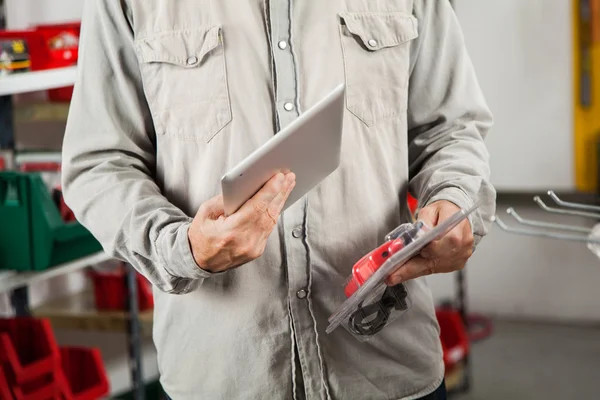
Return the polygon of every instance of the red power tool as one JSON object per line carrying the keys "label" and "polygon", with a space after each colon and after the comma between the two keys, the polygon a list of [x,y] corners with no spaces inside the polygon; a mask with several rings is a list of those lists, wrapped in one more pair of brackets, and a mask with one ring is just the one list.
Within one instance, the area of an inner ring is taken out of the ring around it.
{"label": "red power tool", "polygon": [[418,233],[424,226],[423,222],[419,221],[414,224],[405,224],[400,226],[386,236],[386,242],[377,248],[373,250],[360,259],[352,268],[352,274],[347,283],[344,290],[346,297],[352,296],[373,274],[377,270],[393,255],[401,250],[415,239]]}

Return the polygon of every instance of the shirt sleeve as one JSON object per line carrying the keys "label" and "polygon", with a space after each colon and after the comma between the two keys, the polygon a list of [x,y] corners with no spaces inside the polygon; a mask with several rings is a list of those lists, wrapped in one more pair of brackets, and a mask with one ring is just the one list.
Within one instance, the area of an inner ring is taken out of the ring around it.
{"label": "shirt sleeve", "polygon": [[465,46],[464,39],[458,21],[449,1],[427,0],[415,0],[414,13],[419,22],[419,36],[411,45],[411,73],[409,84],[408,130],[410,179],[409,188],[423,206],[439,200],[448,200],[462,208],[468,208],[477,201],[481,201],[481,207],[469,217],[476,244],[488,232],[495,209],[496,192],[490,182],[489,156],[484,140],[493,122],[492,115],[486,104]]}
{"label": "shirt sleeve", "polygon": [[63,146],[63,169],[62,182],[65,199],[77,218],[99,241],[106,252],[131,264],[161,290],[174,293],[186,292],[191,284],[212,275],[198,267],[191,253],[187,232],[192,219],[166,199],[153,179],[155,171],[155,133],[149,109],[143,92],[140,72],[133,45],[133,34],[131,26],[131,14],[126,1],[85,1],[78,75],[71,104]]}

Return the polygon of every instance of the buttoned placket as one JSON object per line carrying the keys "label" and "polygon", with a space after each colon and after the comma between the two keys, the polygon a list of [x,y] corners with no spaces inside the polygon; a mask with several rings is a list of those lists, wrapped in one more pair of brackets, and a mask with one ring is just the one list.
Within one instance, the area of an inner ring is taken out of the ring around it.
{"label": "buttoned placket", "polygon": [[[307,398],[327,398],[326,393],[314,317],[310,305],[310,259],[306,225],[307,201],[305,197],[287,209],[282,216],[283,238],[285,243],[289,309],[296,349],[300,360],[294,364],[300,366],[301,371],[296,371],[295,375],[301,374]],[[269,0],[269,6],[271,45],[276,111],[280,130],[298,118],[300,112],[296,62],[292,33],[292,5],[290,0]]]}

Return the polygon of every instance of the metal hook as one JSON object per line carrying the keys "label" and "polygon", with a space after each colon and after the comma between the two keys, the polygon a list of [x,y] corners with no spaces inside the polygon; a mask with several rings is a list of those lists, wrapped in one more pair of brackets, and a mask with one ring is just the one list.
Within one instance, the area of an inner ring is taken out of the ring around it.
{"label": "metal hook", "polygon": [[491,219],[503,230],[507,232],[512,233],[529,236],[544,237],[554,239],[566,240],[587,243],[600,244],[600,238],[596,239],[593,239],[586,236],[569,234],[558,233],[547,231],[543,231],[530,229],[516,228],[508,227],[497,215]]}
{"label": "metal hook", "polygon": [[559,214],[575,216],[579,216],[589,218],[600,219],[600,214],[581,211],[569,210],[554,208],[549,207],[543,202],[539,196],[534,196],[534,202],[540,206],[544,210],[548,212]]}
{"label": "metal hook", "polygon": [[547,193],[557,205],[567,208],[591,211],[600,212],[600,206],[597,206],[577,203],[564,201],[557,196],[554,191],[548,191]]}
{"label": "metal hook", "polygon": [[520,224],[542,228],[546,228],[562,230],[585,233],[589,234],[592,230],[588,228],[570,225],[531,220],[523,218],[511,207],[507,209],[507,213],[515,218]]}

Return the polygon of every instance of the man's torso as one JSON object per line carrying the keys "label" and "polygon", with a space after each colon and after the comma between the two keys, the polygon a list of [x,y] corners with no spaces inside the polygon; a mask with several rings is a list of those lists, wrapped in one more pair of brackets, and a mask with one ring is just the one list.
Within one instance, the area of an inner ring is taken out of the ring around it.
{"label": "man's torso", "polygon": [[[341,328],[326,336],[327,318],[344,299],[342,286],[354,262],[381,242],[386,233],[410,217],[405,202],[408,178],[407,107],[411,41],[417,37],[417,21],[412,15],[412,1],[371,1],[367,0],[301,1],[130,0],[136,51],[156,133],[157,181],[167,199],[192,216],[201,203],[218,193],[220,176],[343,81],[348,86],[341,167],[304,198],[286,211],[260,260],[202,282],[182,281],[186,294],[172,295],[156,291],[155,334],[163,385],[173,398],[291,398],[295,343],[308,398],[364,399],[371,398],[393,399],[426,394],[438,387],[443,371],[438,331],[429,290],[423,279],[407,283],[412,309],[367,343],[359,343]],[[297,296],[299,290],[307,290],[308,297]]]}

